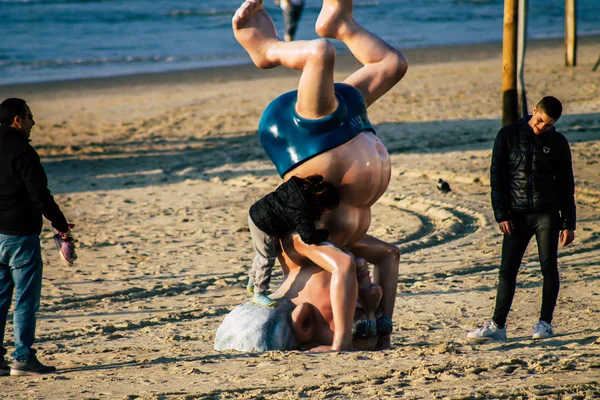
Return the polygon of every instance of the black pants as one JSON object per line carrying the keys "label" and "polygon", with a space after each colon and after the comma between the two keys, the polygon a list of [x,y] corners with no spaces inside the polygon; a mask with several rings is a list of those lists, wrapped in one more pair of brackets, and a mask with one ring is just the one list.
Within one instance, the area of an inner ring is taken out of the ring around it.
{"label": "black pants", "polygon": [[539,259],[543,276],[543,289],[540,319],[551,324],[560,286],[557,264],[559,228],[559,220],[558,215],[541,213],[518,215],[512,220],[513,224],[512,235],[504,235],[502,250],[502,255],[493,321],[500,327],[504,326],[513,301],[516,285],[516,279],[524,254],[532,236],[535,235],[538,247]]}
{"label": "black pants", "polygon": [[299,20],[301,16],[303,10],[303,6],[290,5],[292,6],[283,11],[285,28],[285,33],[291,37],[292,41],[295,36],[297,29]]}

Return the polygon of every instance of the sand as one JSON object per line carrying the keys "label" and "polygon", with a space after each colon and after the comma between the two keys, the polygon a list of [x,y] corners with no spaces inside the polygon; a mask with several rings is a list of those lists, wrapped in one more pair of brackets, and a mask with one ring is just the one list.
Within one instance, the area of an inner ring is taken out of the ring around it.
{"label": "sand", "polygon": [[[42,234],[44,280],[36,343],[41,361],[59,367],[56,375],[0,378],[2,399],[163,399],[292,398],[389,399],[600,398],[600,165],[600,71],[590,71],[598,58],[600,37],[581,39],[576,68],[564,68],[564,48],[560,41],[531,42],[527,50],[525,75],[530,110],[542,95],[551,94],[563,100],[566,112],[556,126],[571,142],[577,189],[578,225],[574,244],[560,249],[559,266],[562,284],[554,321],[556,337],[538,341],[530,339],[539,311],[542,281],[534,240],[525,256],[508,325],[506,342],[471,342],[465,333],[490,319],[494,303],[501,238],[490,207],[488,174],[492,143],[501,124],[501,53],[499,44],[408,50],[409,72],[397,86],[368,110],[371,119],[391,155],[393,171],[388,191],[374,207],[370,233],[398,246],[402,253],[392,341],[393,348],[383,352],[312,353],[306,352],[220,353],[213,350],[214,332],[228,311],[248,299],[244,285],[252,254],[246,219],[249,205],[281,182],[254,134],[263,109],[278,93],[296,88],[298,73],[282,70],[260,71],[251,66],[91,80],[0,87],[1,97],[18,96],[27,99],[38,122],[31,135],[49,176],[51,190],[70,221],[76,224],[79,260],[73,268],[63,264],[53,246],[48,222]],[[346,55],[339,58],[337,78],[341,80],[356,66]],[[439,177],[448,181],[453,191],[443,195],[434,187]],[[12,327],[9,322],[5,343],[12,352]],[[275,285],[282,279],[278,270]]]}

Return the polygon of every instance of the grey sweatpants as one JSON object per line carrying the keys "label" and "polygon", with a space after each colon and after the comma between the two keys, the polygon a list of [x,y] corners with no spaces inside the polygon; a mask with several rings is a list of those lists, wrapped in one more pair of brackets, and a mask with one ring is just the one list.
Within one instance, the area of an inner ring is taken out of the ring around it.
{"label": "grey sweatpants", "polygon": [[277,247],[277,237],[268,234],[259,229],[249,216],[248,221],[253,247],[256,253],[249,274],[249,282],[254,284],[254,293],[263,293],[268,291],[271,278],[272,269],[275,263]]}

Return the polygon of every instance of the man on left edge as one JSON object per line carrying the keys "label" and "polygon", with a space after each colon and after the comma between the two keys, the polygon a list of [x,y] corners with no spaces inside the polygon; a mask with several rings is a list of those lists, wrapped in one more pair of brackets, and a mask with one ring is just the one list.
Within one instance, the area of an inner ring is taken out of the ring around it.
{"label": "man on left edge", "polygon": [[[43,365],[35,356],[36,350],[32,348],[35,336],[36,316],[40,303],[43,265],[42,261],[39,236],[42,228],[42,216],[46,217],[58,232],[55,239],[63,259],[71,266],[76,258],[73,239],[70,235],[70,226],[48,189],[48,182],[38,154],[29,143],[31,129],[35,124],[31,110],[24,100],[16,98],[9,98],[0,103],[0,375],[34,375],[54,372],[56,367]],[[15,351],[11,354],[13,361],[10,369],[4,357],[8,350],[4,346],[4,333],[13,292],[15,292],[15,306],[13,312],[14,338]]]}

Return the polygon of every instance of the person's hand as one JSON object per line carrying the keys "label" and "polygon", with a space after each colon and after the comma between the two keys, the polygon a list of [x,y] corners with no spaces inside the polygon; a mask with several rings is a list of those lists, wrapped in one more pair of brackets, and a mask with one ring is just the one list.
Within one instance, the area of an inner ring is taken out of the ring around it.
{"label": "person's hand", "polygon": [[514,228],[512,221],[503,221],[499,223],[499,228],[502,233],[506,234],[511,235]]}
{"label": "person's hand", "polygon": [[75,245],[76,241],[71,235],[70,229],[75,226],[72,224],[68,224],[69,230],[66,232],[58,232],[54,237],[55,243],[59,251],[60,256],[65,262],[69,266],[73,266],[77,258],[77,255],[75,251]]}
{"label": "person's hand", "polygon": [[566,229],[561,231],[559,241],[562,246],[566,246],[573,242],[575,235],[574,231]]}
{"label": "person's hand", "polygon": [[75,225],[73,224],[68,224],[68,228],[69,228],[67,232],[58,232],[59,236],[63,239],[65,240],[71,237],[71,229],[73,229]]}

